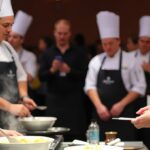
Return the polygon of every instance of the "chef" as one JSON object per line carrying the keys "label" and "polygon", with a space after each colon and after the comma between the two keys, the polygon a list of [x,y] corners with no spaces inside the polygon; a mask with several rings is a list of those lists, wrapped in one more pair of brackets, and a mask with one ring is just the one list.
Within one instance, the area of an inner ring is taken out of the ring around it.
{"label": "chef", "polygon": [[[140,64],[142,67],[144,71],[146,78],[147,87],[146,90],[146,95],[150,95],[150,16],[144,16],[140,18],[139,23],[139,28],[140,26],[139,33],[139,49],[137,51],[133,52],[134,55],[138,60],[139,58]],[[143,102],[142,106],[143,106],[147,105],[146,101],[144,102]]]}
{"label": "chef", "polygon": [[[27,90],[27,81],[26,83],[27,78],[26,74],[23,69],[21,64],[20,63],[16,53],[12,47],[5,41],[4,40],[8,38],[9,33],[10,33],[14,18],[13,17],[13,11],[11,5],[11,1],[9,0],[3,0],[2,5],[2,7],[0,13],[0,64],[0,107],[3,111],[0,112],[0,122],[4,124],[0,124],[2,128],[3,127],[8,128],[11,123],[8,121],[12,120],[15,121],[15,117],[12,115],[21,116],[26,116],[30,115],[29,109],[30,110],[35,109],[36,105],[33,100],[32,100],[28,97]],[[21,98],[23,104],[16,104],[18,103]],[[12,113],[8,113],[8,112],[8,111]]]}
{"label": "chef", "polygon": [[[141,67],[143,68],[145,74],[147,87],[146,89],[146,93],[145,95],[140,101],[137,105],[137,110],[144,106],[149,104],[150,102],[150,100],[148,98],[150,94],[150,16],[142,16],[139,21],[139,42],[138,40],[139,45],[139,49],[137,51],[133,52],[134,56],[138,59],[139,59]],[[138,136],[138,140],[143,140],[143,141],[148,148],[150,149],[149,136],[150,138],[150,129],[142,129],[137,131],[139,132]]]}
{"label": "chef", "polygon": [[23,48],[22,44],[23,44],[25,36],[31,24],[33,19],[32,16],[31,16],[24,12],[20,10],[19,10],[16,15],[14,23],[12,27],[12,30],[8,39],[9,42],[13,47],[16,51],[23,66],[28,76],[28,79],[29,83],[36,77],[37,73],[37,62],[35,54]]}
{"label": "chef", "polygon": [[97,14],[97,22],[99,30],[103,48],[105,52],[96,56],[91,60],[89,64],[89,68],[87,73],[85,87],[85,91],[88,96],[94,105],[97,113],[96,117],[100,125],[101,133],[102,140],[104,140],[104,132],[112,130],[114,131],[118,131],[119,135],[118,136],[123,140],[135,140],[134,126],[128,122],[112,120],[112,117],[117,117],[121,116],[126,117],[134,117],[135,112],[134,109],[134,101],[140,96],[145,94],[146,85],[143,71],[133,55],[127,53],[120,48],[119,23],[119,16],[112,12],[106,11],[102,11]]}

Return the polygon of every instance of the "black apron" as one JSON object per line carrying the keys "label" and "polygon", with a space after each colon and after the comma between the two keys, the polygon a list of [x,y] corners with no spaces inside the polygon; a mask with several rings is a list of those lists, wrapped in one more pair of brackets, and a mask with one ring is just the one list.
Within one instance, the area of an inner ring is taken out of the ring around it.
{"label": "black apron", "polygon": [[[146,97],[147,95],[150,95],[150,73],[147,72],[144,72],[145,73],[146,83],[147,83],[147,88],[146,88]],[[150,64],[150,54],[149,54],[149,64]],[[147,98],[147,97],[146,98]]]}
{"label": "black apron", "polygon": [[[139,110],[141,108],[146,106],[147,104],[147,95],[150,95],[150,73],[144,71],[145,76],[146,80],[147,88],[146,87],[146,92],[145,96],[139,99],[136,109]],[[150,130],[149,128],[146,128],[142,129],[138,129],[137,132],[137,140],[143,141],[146,146],[147,146],[149,150],[150,148],[150,139],[149,141],[150,137]],[[135,55],[136,58],[138,56],[138,52],[136,52]],[[149,55],[149,65],[150,63],[150,53]]]}
{"label": "black apron", "polygon": [[85,140],[86,124],[86,113],[83,96],[83,92],[81,88],[76,89],[76,88],[73,90],[69,90],[68,88],[68,92],[50,92],[49,90],[46,100],[46,104],[48,107],[48,109],[46,111],[46,115],[49,116],[54,116],[58,118],[55,124],[55,126],[60,127],[67,127],[71,129],[70,132],[66,133],[64,136],[65,141],[71,141],[74,139],[78,139]]}
{"label": "black apron", "polygon": [[[122,50],[120,54],[119,66],[119,70],[108,70],[102,69],[106,59],[106,56],[103,58],[102,63],[99,70],[97,81],[97,87],[100,98],[103,104],[110,110],[113,105],[118,102],[124,97],[128,94],[127,90],[126,90],[123,82],[121,73],[122,67]],[[118,137],[124,140],[128,141],[133,140],[135,139],[135,135],[134,130],[135,130],[133,126],[130,122],[120,121],[113,120],[103,121],[97,116],[98,121],[100,125],[100,133],[101,137],[100,137],[103,141],[105,138],[104,133],[107,131],[117,131],[118,133]],[[124,110],[120,116],[127,117],[133,117],[135,113],[133,108],[133,104],[129,104]]]}
{"label": "black apron", "polygon": [[[17,70],[15,62],[11,51],[7,45],[6,44],[7,49],[12,56],[12,62],[0,62],[0,97],[3,98],[8,101],[15,104],[18,103],[19,97],[18,85],[16,71]],[[14,116],[8,112],[1,110],[0,111],[0,127],[7,129],[16,129],[17,127],[17,121],[15,117],[16,116]]]}

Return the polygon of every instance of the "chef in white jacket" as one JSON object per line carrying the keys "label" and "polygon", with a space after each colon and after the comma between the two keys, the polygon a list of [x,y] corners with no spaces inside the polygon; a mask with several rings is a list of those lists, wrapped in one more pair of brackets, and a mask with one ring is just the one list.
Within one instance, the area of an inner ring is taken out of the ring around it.
{"label": "chef in white jacket", "polygon": [[36,77],[37,73],[37,60],[35,54],[23,48],[24,39],[29,28],[32,22],[33,19],[34,18],[23,11],[19,10],[16,15],[15,18],[14,24],[13,24],[11,33],[10,34],[8,40],[9,42],[13,47],[16,51],[21,62],[28,76],[28,81],[29,83]]}
{"label": "chef in white jacket", "polygon": [[134,56],[125,52],[121,50],[120,45],[120,39],[119,32],[120,20],[119,16],[112,12],[106,11],[102,11],[97,14],[97,22],[99,30],[103,48],[105,52],[96,56],[90,61],[86,79],[85,87],[85,91],[95,107],[97,113],[96,117],[100,125],[102,136],[101,135],[103,141],[104,137],[104,132],[112,130],[118,131],[119,137],[123,140],[135,140],[134,127],[128,122],[123,122],[119,121],[111,120],[112,117],[117,117],[121,116],[128,117],[133,117],[135,114],[134,105],[134,101],[141,96],[145,94],[146,85],[145,80],[144,73],[142,69],[136,60]]}
{"label": "chef in white jacket", "polygon": [[[3,124],[4,125],[0,124],[0,125],[6,127],[4,128],[8,128],[11,123],[9,119],[11,118],[11,121],[16,119],[11,114],[15,115],[16,116],[26,116],[30,115],[30,110],[35,109],[36,105],[33,100],[28,97],[27,90],[27,77],[17,55],[15,51],[10,44],[3,40],[7,39],[11,30],[12,25],[14,21],[13,12],[10,0],[3,0],[2,5],[0,12],[0,107],[3,111],[0,112],[0,118]],[[21,98],[23,104],[16,104],[18,103]]]}
{"label": "chef in white jacket", "polygon": [[[139,49],[137,49],[137,50],[133,52],[133,55],[138,59],[139,59],[141,67],[143,68],[145,74],[147,86],[146,91],[146,97],[145,97],[146,99],[149,94],[150,96],[150,16],[142,16],[139,21]],[[150,103],[149,101],[148,103],[148,98],[146,103],[146,101],[144,101],[142,106],[144,106],[148,104],[149,103]]]}
{"label": "chef in white jacket", "polygon": [[[139,21],[139,42],[138,40],[139,45],[139,49],[138,49],[132,54],[139,60],[141,67],[142,67],[146,78],[146,82],[147,86],[145,96],[141,98],[140,102],[137,105],[137,110],[147,105],[150,105],[150,72],[150,16],[142,16]],[[150,129],[141,129],[139,130],[138,131],[138,140],[143,140],[143,141],[148,148],[150,149],[150,144],[149,140],[150,136]],[[143,114],[139,114],[137,115],[141,115]],[[140,112],[139,110],[137,113]],[[141,117],[142,119],[142,116]]]}

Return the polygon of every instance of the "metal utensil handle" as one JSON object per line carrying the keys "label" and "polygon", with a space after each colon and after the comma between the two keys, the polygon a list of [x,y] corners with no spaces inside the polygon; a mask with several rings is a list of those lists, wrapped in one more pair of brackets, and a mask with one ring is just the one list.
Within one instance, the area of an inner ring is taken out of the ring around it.
{"label": "metal utensil handle", "polygon": [[63,136],[61,135],[57,135],[55,139],[50,146],[49,150],[56,150],[61,142],[63,141]]}

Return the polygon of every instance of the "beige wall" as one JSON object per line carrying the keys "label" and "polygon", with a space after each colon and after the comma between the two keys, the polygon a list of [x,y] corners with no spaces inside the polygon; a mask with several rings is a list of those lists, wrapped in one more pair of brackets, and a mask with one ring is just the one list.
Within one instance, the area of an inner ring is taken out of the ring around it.
{"label": "beige wall", "polygon": [[63,17],[64,18],[70,19],[73,25],[73,34],[81,32],[85,35],[87,41],[90,43],[94,41],[98,38],[98,33],[95,18],[96,13],[101,10],[108,10],[113,11],[117,13],[121,16],[121,38],[122,38],[124,42],[126,38],[129,34],[132,34],[138,32],[138,19],[143,15],[150,15],[150,1],[148,0],[12,0],[15,12],[20,9],[22,9],[23,10],[34,16],[34,21],[27,35],[26,40],[26,44],[35,45],[38,39],[41,35],[48,35],[48,34],[52,35],[53,25],[56,20]]}

